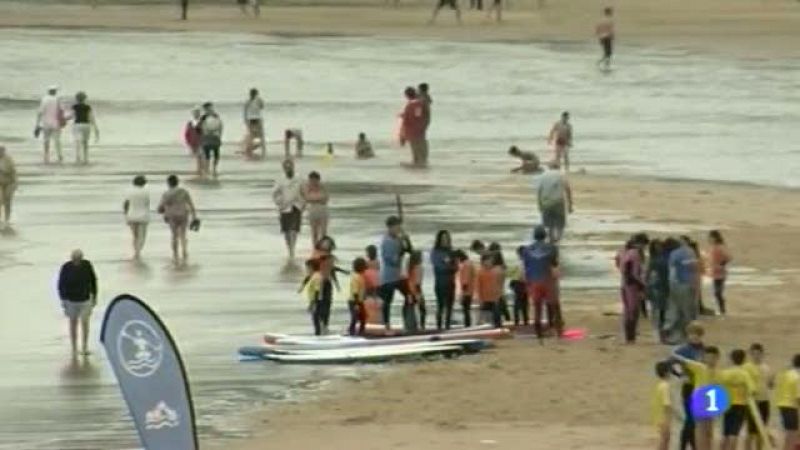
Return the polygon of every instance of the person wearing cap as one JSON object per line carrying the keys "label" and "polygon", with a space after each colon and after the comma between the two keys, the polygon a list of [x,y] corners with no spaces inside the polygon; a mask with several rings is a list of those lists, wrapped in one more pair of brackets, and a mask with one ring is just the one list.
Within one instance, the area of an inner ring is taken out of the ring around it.
{"label": "person wearing cap", "polygon": [[223,124],[219,116],[210,101],[203,104],[203,113],[198,123],[198,127],[200,131],[201,140],[204,162],[204,175],[211,175],[216,179],[218,175],[217,171],[220,157],[220,149],[222,141]]}
{"label": "person wearing cap", "polygon": [[47,93],[42,99],[37,114],[34,136],[38,138],[41,133],[43,140],[44,160],[45,164],[49,164],[50,160],[50,155],[51,141],[55,148],[59,164],[63,161],[62,149],[60,139],[62,130],[66,123],[66,119],[57,95],[58,87],[54,85],[49,87]]}
{"label": "person wearing cap", "polygon": [[540,225],[535,228],[533,236],[534,242],[522,250],[522,258],[525,277],[529,296],[534,308],[534,326],[537,337],[541,340],[543,336],[543,330],[541,322],[543,306],[546,306],[551,327],[555,329],[558,335],[562,334],[564,325],[557,292],[559,257],[557,247],[547,242],[547,233],[546,228]]}
{"label": "person wearing cap", "polygon": [[6,146],[0,145],[0,225],[7,225],[10,221],[13,196],[16,190],[18,181],[16,168],[13,159],[7,153]]}
{"label": "person wearing cap", "polygon": [[551,161],[549,165],[549,170],[539,177],[537,191],[537,199],[543,225],[545,227],[551,243],[557,243],[561,240],[566,225],[567,215],[573,213],[573,204],[571,187],[565,175],[561,173],[558,161]]}
{"label": "person wearing cap", "polygon": [[76,164],[89,164],[88,154],[91,132],[94,131],[95,135],[95,141],[98,141],[100,136],[94,113],[90,105],[86,103],[87,95],[83,92],[78,92],[75,97],[76,102],[72,107],[73,130],[76,148]]}
{"label": "person wearing cap", "polygon": [[79,324],[81,329],[81,354],[88,355],[88,345],[89,326],[92,310],[96,304],[98,287],[96,274],[90,261],[85,259],[82,251],[78,249],[73,251],[69,261],[63,264],[60,270],[57,287],[63,310],[69,322],[69,330],[71,346],[73,354],[78,354],[77,339]]}
{"label": "person wearing cap", "polygon": [[378,292],[382,300],[382,311],[384,324],[387,330],[391,328],[391,304],[397,290],[406,298],[409,293],[403,275],[403,255],[410,250],[409,240],[403,236],[402,221],[398,216],[389,216],[386,221],[387,230],[380,244],[380,285]]}
{"label": "person wearing cap", "polygon": [[280,214],[280,227],[285,239],[286,245],[290,260],[294,258],[297,238],[301,228],[302,218],[302,214],[305,204],[302,193],[303,182],[295,176],[295,168],[292,160],[285,159],[282,166],[285,177],[283,180],[277,181],[272,194],[273,200]]}

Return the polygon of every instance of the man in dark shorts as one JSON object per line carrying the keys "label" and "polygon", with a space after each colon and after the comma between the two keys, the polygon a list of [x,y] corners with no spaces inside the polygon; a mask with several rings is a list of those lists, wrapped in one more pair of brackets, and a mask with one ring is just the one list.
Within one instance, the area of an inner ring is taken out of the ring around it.
{"label": "man in dark shorts", "polygon": [[613,43],[615,34],[613,18],[613,9],[607,6],[604,10],[604,16],[596,27],[596,34],[603,51],[603,56],[598,62],[598,66],[602,67],[606,70],[610,69],[611,60],[613,53]]}
{"label": "man in dark shorts", "polygon": [[302,211],[304,207],[304,201],[302,195],[302,181],[295,177],[294,168],[294,163],[288,159],[283,162],[283,170],[285,175],[285,179],[277,182],[272,195],[275,204],[280,214],[280,225],[281,231],[284,236],[290,260],[294,258],[297,239],[301,227],[302,217]]}
{"label": "man in dark shorts", "polygon": [[253,151],[260,146],[262,159],[266,156],[266,141],[264,123],[263,118],[264,102],[257,89],[252,88],[249,93],[249,99],[245,102],[243,110],[244,120],[247,130],[247,134],[244,146],[245,155],[252,159],[254,156]]}
{"label": "man in dark shorts", "polygon": [[198,127],[201,138],[201,144],[204,156],[204,175],[210,174],[217,179],[217,169],[219,164],[220,154],[221,140],[223,129],[223,124],[219,116],[215,111],[212,103],[208,102],[203,105],[203,114],[198,123]]}
{"label": "man in dark shorts", "polygon": [[435,22],[440,11],[445,8],[449,8],[455,11],[455,15],[458,23],[461,24],[461,14],[460,9],[458,4],[458,0],[439,0],[434,10],[433,15],[428,24],[432,24]]}
{"label": "man in dark shorts", "polygon": [[406,297],[410,294],[403,273],[403,257],[410,249],[410,241],[404,235],[402,227],[402,220],[396,216],[389,216],[386,221],[387,231],[380,243],[380,285],[377,291],[382,300],[382,311],[384,324],[387,330],[391,328],[391,306],[396,290]]}

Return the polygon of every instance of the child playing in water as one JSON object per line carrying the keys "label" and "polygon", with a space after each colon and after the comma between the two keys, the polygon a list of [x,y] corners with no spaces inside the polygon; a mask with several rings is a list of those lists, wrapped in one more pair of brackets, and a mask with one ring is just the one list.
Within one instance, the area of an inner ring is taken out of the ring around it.
{"label": "child playing in water", "polygon": [[665,361],[660,361],[655,366],[655,372],[658,379],[654,392],[652,404],[652,411],[654,423],[658,434],[658,450],[669,450],[670,439],[671,435],[670,427],[672,418],[675,413],[673,409],[671,400],[669,379],[671,371],[671,366],[669,362]]}
{"label": "child playing in water", "polygon": [[[418,251],[412,251],[409,257],[406,276],[407,289],[408,294],[404,307],[404,319],[406,322],[406,331],[416,331],[418,325],[423,331],[425,328],[426,312],[425,301],[422,292],[422,252]],[[419,311],[419,320],[417,323],[416,309],[417,307]]]}
{"label": "child playing in water", "polygon": [[456,250],[455,255],[458,262],[458,284],[461,290],[460,298],[460,302],[462,306],[464,319],[464,327],[470,327],[472,323],[471,316],[471,310],[472,302],[475,286],[475,268],[473,263],[468,257],[465,252],[461,250]]}
{"label": "child playing in water", "polygon": [[366,311],[365,306],[366,286],[365,273],[367,269],[367,264],[364,258],[359,257],[354,260],[352,267],[353,271],[350,283],[350,299],[348,302],[348,306],[350,314],[349,335],[356,335],[356,326],[358,323],[358,335],[364,335],[366,324]]}
{"label": "child playing in water", "polygon": [[727,274],[727,266],[731,259],[730,255],[726,247],[725,242],[721,234],[718,230],[712,230],[708,236],[710,247],[708,253],[710,275],[713,280],[714,292],[720,314],[722,315],[726,314],[726,308],[724,296],[724,291]]}
{"label": "child playing in water", "polygon": [[365,133],[361,132],[358,136],[358,140],[355,145],[355,151],[357,159],[366,159],[373,158],[375,155],[372,146],[370,142],[367,138]]}
{"label": "child playing in water", "polygon": [[496,264],[497,258],[491,254],[486,254],[481,257],[481,266],[477,273],[475,286],[475,290],[480,306],[479,324],[491,323],[498,328],[502,326],[502,320],[499,301],[503,293],[503,286],[504,274],[501,268]]}

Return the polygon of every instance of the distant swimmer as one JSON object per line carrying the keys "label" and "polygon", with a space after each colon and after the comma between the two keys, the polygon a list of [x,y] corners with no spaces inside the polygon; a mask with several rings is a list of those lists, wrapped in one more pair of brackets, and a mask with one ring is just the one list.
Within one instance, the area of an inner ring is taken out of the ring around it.
{"label": "distant swimmer", "polygon": [[204,161],[204,166],[203,171],[205,175],[211,174],[215,180],[218,176],[218,168],[220,156],[220,148],[222,143],[223,123],[219,116],[216,112],[211,102],[208,102],[203,105],[203,114],[200,119],[198,125],[201,132],[201,138]]}
{"label": "distant swimmer", "polygon": [[569,152],[573,144],[573,129],[569,120],[571,115],[566,111],[561,114],[561,118],[551,128],[548,138],[548,142],[555,150],[555,161],[564,167],[565,171],[569,172]]}
{"label": "distant swimmer", "polygon": [[250,90],[248,100],[245,102],[243,110],[244,120],[247,131],[244,144],[245,155],[250,159],[254,158],[253,150],[260,146],[262,159],[266,156],[266,140],[263,113],[265,106],[264,102],[256,88]]}
{"label": "distant swimmer", "polygon": [[76,164],[89,164],[89,159],[88,155],[90,138],[93,131],[95,135],[95,142],[99,141],[100,134],[92,107],[86,101],[88,96],[83,92],[78,92],[75,97],[76,102],[72,107],[72,113],[71,118],[73,121],[73,127],[76,149]]}
{"label": "distant swimmer", "polygon": [[133,180],[133,187],[128,193],[123,203],[123,209],[126,221],[132,233],[134,254],[134,260],[139,260],[146,240],[147,228],[149,222],[150,206],[150,194],[149,190],[146,186],[147,180],[144,175],[136,175]]}
{"label": "distant swimmer", "polygon": [[66,124],[66,118],[57,94],[58,90],[58,86],[50,86],[46,95],[42,98],[37,115],[36,124],[34,134],[37,139],[41,133],[43,140],[44,160],[45,164],[49,164],[50,160],[50,150],[51,142],[55,147],[59,164],[63,161],[61,142],[61,131]]}
{"label": "distant swimmer", "polygon": [[428,24],[433,24],[436,20],[440,11],[445,8],[450,8],[455,12],[455,16],[458,23],[461,24],[461,12],[458,4],[458,0],[439,0],[435,8],[432,16]]}
{"label": "distant swimmer", "polygon": [[300,158],[302,157],[304,145],[303,133],[301,129],[297,128],[290,128],[285,130],[284,137],[284,143],[285,159],[292,159],[291,150],[291,144],[293,140],[295,143],[295,157]]}
{"label": "distant swimmer", "polygon": [[613,44],[615,36],[615,30],[613,18],[613,9],[607,6],[604,10],[603,17],[597,25],[595,32],[603,51],[603,55],[597,64],[606,70],[610,70],[611,61],[613,53]]}
{"label": "distant swimmer", "polygon": [[88,355],[88,341],[90,320],[92,311],[97,302],[97,278],[93,267],[89,260],[85,260],[82,250],[74,250],[71,255],[70,260],[61,266],[58,281],[58,291],[64,312],[69,321],[69,333],[73,356],[78,353],[78,329],[80,324],[81,338],[81,344],[80,351],[82,355]]}
{"label": "distant swimmer", "polygon": [[18,184],[18,180],[16,168],[14,161],[8,154],[5,146],[0,145],[0,226],[9,225],[11,216],[13,196],[16,190]]}
{"label": "distant swimmer", "polygon": [[411,87],[407,87],[404,92],[407,102],[401,115],[402,122],[400,133],[400,141],[402,145],[409,143],[412,153],[412,165],[417,168],[423,168],[428,166],[428,155],[429,149],[426,135],[426,131],[428,120],[426,113],[427,107],[424,101],[420,99],[416,90]]}
{"label": "distant swimmer", "polygon": [[185,265],[188,259],[188,246],[187,229],[191,226],[194,230],[199,224],[196,208],[189,192],[179,186],[179,178],[174,174],[167,177],[168,190],[163,194],[157,211],[164,216],[164,220],[169,226],[171,233],[171,243],[173,262],[176,266]]}
{"label": "distant swimmer", "polygon": [[552,243],[557,243],[561,240],[566,224],[567,216],[573,212],[572,189],[565,175],[560,172],[558,164],[552,161],[548,169],[540,178],[537,193],[538,206],[541,214],[542,222]]}
{"label": "distant swimmer", "polygon": [[517,158],[521,161],[521,165],[511,170],[512,173],[533,174],[542,172],[542,168],[539,159],[535,153],[521,150],[516,146],[511,146],[509,149],[508,154],[513,157]]}
{"label": "distant swimmer", "polygon": [[284,236],[287,249],[290,259],[294,259],[297,237],[301,228],[302,216],[302,212],[305,206],[302,194],[302,182],[295,177],[295,170],[293,161],[288,159],[283,162],[284,180],[277,181],[272,194],[273,200],[280,214],[280,229]]}
{"label": "distant swimmer", "polygon": [[361,132],[358,136],[358,139],[355,145],[355,154],[357,159],[369,159],[374,157],[375,155],[372,145],[368,139],[365,133]]}
{"label": "distant swimmer", "polygon": [[328,207],[329,195],[327,190],[322,183],[320,173],[313,171],[309,174],[307,182],[303,186],[301,191],[303,199],[305,202],[308,218],[311,230],[312,248],[327,234],[329,221],[329,211]]}

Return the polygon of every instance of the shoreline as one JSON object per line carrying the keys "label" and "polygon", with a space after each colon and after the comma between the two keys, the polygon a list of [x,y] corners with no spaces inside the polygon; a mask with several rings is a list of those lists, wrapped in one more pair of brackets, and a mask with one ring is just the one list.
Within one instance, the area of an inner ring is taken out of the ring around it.
{"label": "shoreline", "polygon": [[[219,6],[203,4],[190,9],[190,21],[177,20],[177,6],[160,4],[123,4],[103,5],[94,10],[87,5],[59,2],[41,5],[13,2],[0,2],[0,28],[48,28],[144,31],[150,30],[184,32],[189,31],[250,33],[288,37],[370,37],[431,40],[448,40],[509,43],[562,42],[596,45],[592,31],[602,6],[591,0],[577,0],[567,3],[551,0],[543,10],[536,10],[533,0],[515,0],[501,25],[487,21],[482,12],[463,11],[464,25],[456,25],[448,11],[444,11],[435,27],[427,25],[432,9],[427,3],[416,1],[396,9],[383,4],[359,1],[337,6],[332,0],[323,0],[314,4],[263,6],[261,18],[243,17],[235,5]],[[653,0],[616,0],[611,2],[618,12],[617,22],[620,45],[640,45],[700,51],[747,59],[784,58],[800,57],[800,6],[785,0],[705,0],[698,2],[679,0],[666,4]]]}

